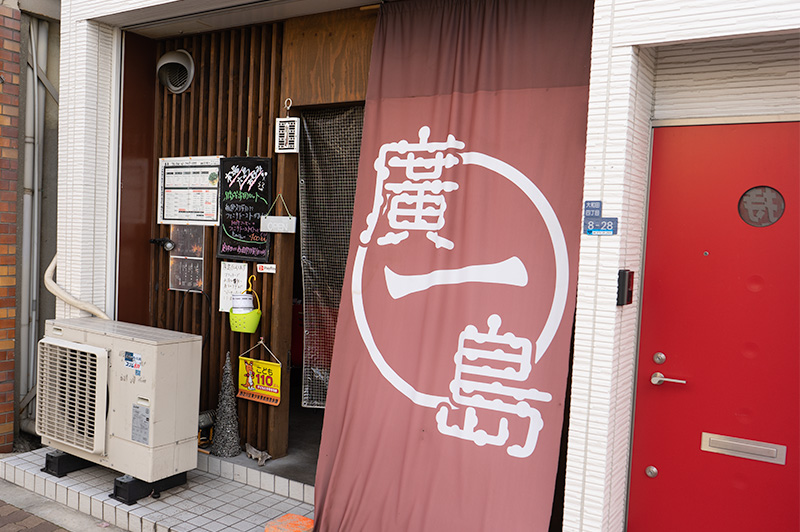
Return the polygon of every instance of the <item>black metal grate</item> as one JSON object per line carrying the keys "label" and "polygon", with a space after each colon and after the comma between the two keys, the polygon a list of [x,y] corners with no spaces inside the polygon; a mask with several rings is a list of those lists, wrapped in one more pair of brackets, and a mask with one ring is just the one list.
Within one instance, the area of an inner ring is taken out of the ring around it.
{"label": "black metal grate", "polygon": [[336,325],[349,244],[364,114],[363,106],[307,111],[302,114],[302,139],[300,151],[300,181],[299,186],[304,335],[303,366],[303,406],[323,408],[325,404]]}

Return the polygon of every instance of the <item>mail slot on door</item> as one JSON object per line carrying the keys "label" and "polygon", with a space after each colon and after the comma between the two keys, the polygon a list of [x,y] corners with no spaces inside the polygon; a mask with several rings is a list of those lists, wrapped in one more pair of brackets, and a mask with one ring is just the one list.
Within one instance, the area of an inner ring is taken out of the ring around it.
{"label": "mail slot on door", "polygon": [[785,465],[786,455],[786,446],[764,442],[744,439],[728,436],[703,432],[701,439],[701,450],[705,451],[772,463],[781,465]]}

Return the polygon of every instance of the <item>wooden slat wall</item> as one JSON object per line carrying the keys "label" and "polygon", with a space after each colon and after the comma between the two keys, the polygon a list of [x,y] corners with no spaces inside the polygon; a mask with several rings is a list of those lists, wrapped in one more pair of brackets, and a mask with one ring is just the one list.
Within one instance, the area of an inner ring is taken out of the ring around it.
{"label": "wooden slat wall", "polygon": [[[162,86],[158,85],[156,103],[156,152],[159,157],[212,155],[244,156],[248,149],[251,156],[273,157],[272,121],[278,107],[279,90],[273,64],[280,51],[280,26],[275,23],[162,41],[158,43],[158,55],[177,49],[186,49],[195,60],[195,78],[189,90],[179,95],[172,94]],[[159,327],[202,335],[204,339],[201,375],[201,410],[216,408],[225,353],[230,352],[235,373],[238,367],[236,357],[257,342],[261,335],[269,346],[271,339],[271,312],[273,275],[256,274],[255,288],[261,301],[262,317],[259,331],[253,334],[231,333],[227,313],[218,312],[219,294],[220,260],[216,259],[218,227],[205,228],[205,290],[203,294],[168,290],[168,254],[158,249],[155,254],[154,281],[151,285],[151,325]],[[268,434],[271,406],[239,399],[239,423],[242,440],[277,457],[286,454],[286,428],[279,434]],[[170,225],[154,226],[154,235],[168,238]],[[289,370],[285,364],[284,397],[288,405]],[[262,359],[270,356],[259,349],[247,355]],[[249,274],[255,274],[255,263],[249,263]],[[273,171],[278,172],[279,161],[273,160]]]}
{"label": "wooden slat wall", "polygon": [[[284,43],[281,56],[281,65],[277,64],[278,56],[273,61],[276,82],[281,75],[279,104],[283,105],[289,97],[293,102],[292,114],[296,116],[298,108],[303,106],[341,104],[365,99],[371,47],[378,10],[350,9],[287,20],[284,24]],[[273,302],[272,338],[275,351],[288,355],[291,346],[292,314],[292,289],[294,273],[295,247],[295,235],[279,234],[275,236],[275,262],[277,269]],[[297,205],[299,156],[292,154],[282,154],[280,158],[281,165],[276,172],[276,191],[284,196],[288,205]],[[268,433],[279,441],[288,441],[289,411],[288,401],[271,411],[268,421]],[[288,356],[283,366],[290,365]]]}
{"label": "wooden slat wall", "polygon": [[[164,40],[158,43],[158,57],[171,50],[186,49],[195,59],[195,79],[187,92],[176,96],[158,84],[156,90],[156,157],[217,155],[242,157],[248,148],[251,156],[272,157],[275,191],[284,195],[288,205],[296,205],[298,160],[296,154],[273,155],[274,118],[285,115],[284,98],[292,97],[295,107],[360,101],[365,98],[369,61],[377,11],[352,9],[274,23]],[[168,253],[154,248],[150,288],[150,325],[203,335],[204,341],[201,375],[201,410],[216,409],[225,354],[229,351],[236,370],[236,356],[256,344],[260,335],[282,362],[282,402],[277,408],[239,399],[238,408],[241,439],[277,458],[287,454],[288,438],[292,292],[294,268],[294,235],[275,235],[270,261],[277,265],[276,275],[257,274],[255,286],[261,300],[262,318],[259,331],[253,335],[230,332],[227,313],[218,312],[220,261],[216,257],[218,227],[205,229],[205,290],[204,294],[168,291]],[[157,226],[153,220],[153,236],[169,237],[169,226]],[[250,353],[256,358],[268,358],[261,350]],[[280,203],[275,214],[285,214]],[[249,271],[255,274],[255,265],[250,262]]]}

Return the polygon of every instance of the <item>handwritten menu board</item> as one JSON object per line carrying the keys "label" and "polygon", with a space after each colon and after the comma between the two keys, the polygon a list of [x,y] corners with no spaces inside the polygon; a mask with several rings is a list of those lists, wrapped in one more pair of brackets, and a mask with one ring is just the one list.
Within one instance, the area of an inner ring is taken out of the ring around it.
{"label": "handwritten menu board", "polygon": [[220,225],[217,257],[253,261],[264,261],[268,259],[271,237],[270,233],[262,233],[260,229],[261,216],[267,214],[273,198],[271,158],[234,157],[222,159],[219,200],[220,209]]}

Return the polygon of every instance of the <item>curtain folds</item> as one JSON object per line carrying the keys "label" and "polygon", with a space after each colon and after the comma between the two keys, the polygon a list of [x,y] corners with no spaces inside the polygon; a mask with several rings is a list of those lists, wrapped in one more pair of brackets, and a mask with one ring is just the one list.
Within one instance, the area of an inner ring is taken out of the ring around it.
{"label": "curtain folds", "polygon": [[587,109],[592,3],[584,0],[554,1],[525,0],[411,1],[383,5],[374,41],[348,262],[341,302],[316,483],[316,528],[322,531],[545,530],[549,523],[559,454],[576,286]]}

